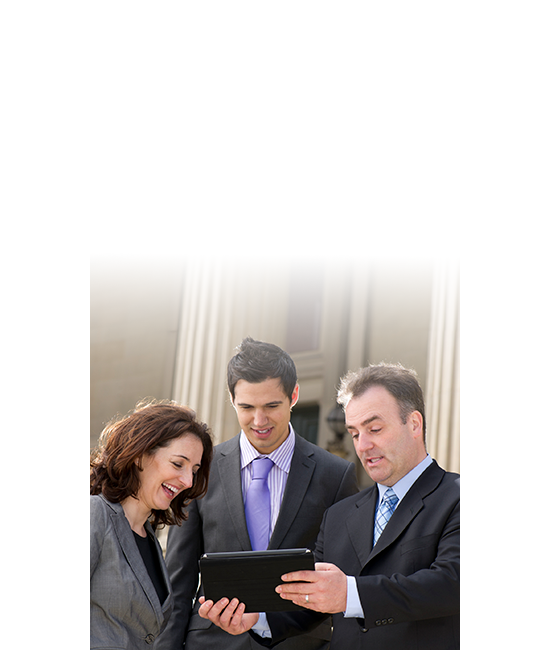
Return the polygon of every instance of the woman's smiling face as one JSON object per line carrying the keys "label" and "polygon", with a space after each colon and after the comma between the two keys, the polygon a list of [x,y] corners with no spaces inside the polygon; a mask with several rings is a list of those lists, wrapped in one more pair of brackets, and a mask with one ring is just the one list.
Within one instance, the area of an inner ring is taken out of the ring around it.
{"label": "woman's smiling face", "polygon": [[149,510],[165,510],[170,507],[171,500],[185,489],[192,487],[195,475],[200,467],[203,453],[203,446],[201,440],[193,434],[187,434],[179,438],[172,440],[167,446],[159,448],[151,455],[144,456],[141,462],[140,486],[137,496],[143,507]]}

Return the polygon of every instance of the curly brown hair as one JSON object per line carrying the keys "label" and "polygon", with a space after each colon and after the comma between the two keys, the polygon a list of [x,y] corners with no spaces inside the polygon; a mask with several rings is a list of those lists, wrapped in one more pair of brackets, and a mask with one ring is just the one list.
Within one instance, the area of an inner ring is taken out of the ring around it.
{"label": "curly brown hair", "polygon": [[92,495],[103,494],[106,499],[118,504],[131,496],[136,498],[140,487],[141,458],[145,455],[153,455],[159,448],[167,446],[171,441],[186,435],[194,435],[202,441],[203,449],[201,464],[192,487],[184,490],[174,498],[168,510],[153,510],[150,521],[154,528],[181,523],[188,517],[184,509],[191,501],[204,495],[207,491],[210,468],[213,452],[213,444],[211,431],[206,424],[198,421],[194,410],[171,401],[146,400],[139,403],[134,410],[122,418],[116,417],[107,424],[100,436],[98,447],[92,451],[90,462],[90,491]]}

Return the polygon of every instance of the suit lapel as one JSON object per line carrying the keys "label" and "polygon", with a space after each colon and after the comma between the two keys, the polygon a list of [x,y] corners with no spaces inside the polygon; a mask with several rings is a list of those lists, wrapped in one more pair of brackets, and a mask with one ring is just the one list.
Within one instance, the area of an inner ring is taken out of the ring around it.
{"label": "suit lapel", "polygon": [[373,489],[361,500],[357,502],[357,506],[362,513],[360,517],[353,516],[348,519],[348,528],[353,545],[361,561],[362,567],[387,548],[397,539],[424,507],[423,499],[439,485],[445,472],[433,461],[412,486],[398,506],[381,535],[376,545],[372,546],[375,512],[378,495],[377,489]]}
{"label": "suit lapel", "polygon": [[252,550],[251,543],[248,534],[242,491],[241,472],[241,461],[239,441],[239,435],[227,442],[229,443],[221,453],[217,463],[221,484],[223,488],[227,510],[231,518],[240,544],[243,550]]}
{"label": "suit lapel", "polygon": [[295,447],[288,477],[278,518],[270,540],[269,549],[278,549],[287,534],[301,506],[314,472],[316,464],[313,450],[306,449],[303,439],[296,435]]}
{"label": "suit lapel", "polygon": [[362,567],[367,564],[372,548],[374,521],[374,516],[378,495],[378,489],[375,487],[368,490],[355,504],[356,508],[346,520],[346,525],[351,542]]}
{"label": "suit lapel", "polygon": [[[132,569],[155,613],[159,627],[163,622],[162,607],[155,589],[144,563],[136,543],[133,537],[133,533],[129,523],[126,518],[121,504],[110,504],[116,512],[111,515],[112,523],[123,553],[128,563]],[[146,523],[146,528],[152,530]]]}
{"label": "suit lapel", "polygon": [[[422,498],[418,492],[413,486],[407,493],[391,517],[376,544],[369,555],[369,561],[391,545],[423,508],[423,503]],[[373,523],[374,521],[374,510],[373,512]],[[371,537],[371,546],[372,544],[372,535]]]}
{"label": "suit lapel", "polygon": [[[160,558],[160,562],[159,562],[163,578],[168,594],[169,594],[164,603],[160,603],[163,614],[173,604],[170,595],[172,592],[170,577],[160,548],[153,529],[150,523],[146,522],[145,526],[149,535],[156,539],[155,548]],[[153,584],[153,592],[158,596]],[[161,618],[158,623],[162,623]]]}

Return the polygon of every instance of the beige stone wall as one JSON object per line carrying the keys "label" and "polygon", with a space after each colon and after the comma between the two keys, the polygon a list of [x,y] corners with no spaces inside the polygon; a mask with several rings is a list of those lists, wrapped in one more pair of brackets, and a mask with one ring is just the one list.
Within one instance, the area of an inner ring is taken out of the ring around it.
{"label": "beige stone wall", "polygon": [[[226,363],[243,337],[249,335],[290,349],[298,368],[301,404],[319,404],[320,410],[319,445],[326,447],[334,436],[325,419],[335,404],[336,385],[343,372],[371,362],[400,362],[415,369],[428,397],[429,374],[441,376],[446,365],[455,378],[448,401],[440,409],[437,382],[430,385],[430,412],[436,413],[437,435],[432,453],[442,450],[445,468],[458,470],[458,454],[451,459],[446,450],[457,447],[458,428],[455,421],[454,441],[444,442],[452,427],[439,415],[451,404],[454,417],[458,412],[458,371],[454,365],[457,358],[433,353],[441,323],[434,316],[449,295],[457,311],[458,293],[437,283],[441,266],[430,262],[360,261],[309,261],[283,263],[276,272],[261,265],[230,263],[226,260],[188,261],[149,259],[133,260],[115,264],[102,259],[91,264],[91,441],[93,445],[104,423],[116,413],[126,413],[142,397],[172,398],[189,405],[212,427],[217,443],[235,435],[238,425],[225,388]],[[290,317],[290,306],[299,311],[301,300],[305,301],[302,317],[311,331],[306,337],[294,335],[301,322]],[[349,459],[354,457],[350,439],[344,440]]]}
{"label": "beige stone wall", "polygon": [[181,297],[182,263],[157,259],[127,258],[119,260],[96,258],[91,260],[90,314],[90,446],[94,446],[106,422],[116,414],[125,414],[142,398],[149,396],[159,399],[172,398],[172,390]]}

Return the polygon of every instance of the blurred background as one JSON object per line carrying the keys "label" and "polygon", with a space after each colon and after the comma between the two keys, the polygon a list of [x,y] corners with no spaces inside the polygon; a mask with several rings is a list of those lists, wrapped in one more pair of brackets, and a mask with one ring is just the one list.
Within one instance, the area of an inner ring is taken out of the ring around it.
{"label": "blurred background", "polygon": [[[217,443],[233,437],[240,430],[226,388],[226,365],[245,335],[277,344],[291,354],[297,366],[301,398],[293,410],[292,423],[299,434],[334,453],[356,461],[351,440],[343,428],[343,415],[335,400],[339,379],[347,370],[382,361],[399,362],[416,370],[426,398],[428,452],[447,470],[459,472],[459,271],[457,262],[436,260],[417,261],[368,258],[350,261],[292,257],[279,259],[276,268],[257,258],[168,257],[124,257],[100,255],[91,258],[90,446],[94,448],[103,427],[113,416],[126,414],[142,398],[172,399],[192,407],[212,429]],[[358,466],[361,487],[370,484],[367,475]]]}

